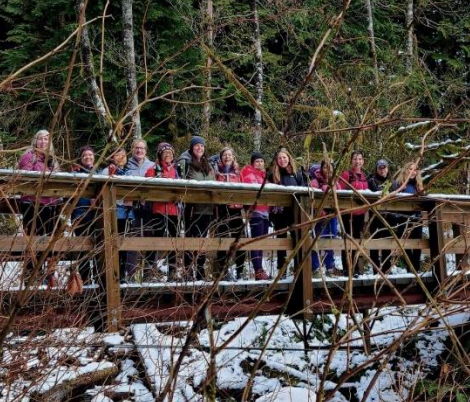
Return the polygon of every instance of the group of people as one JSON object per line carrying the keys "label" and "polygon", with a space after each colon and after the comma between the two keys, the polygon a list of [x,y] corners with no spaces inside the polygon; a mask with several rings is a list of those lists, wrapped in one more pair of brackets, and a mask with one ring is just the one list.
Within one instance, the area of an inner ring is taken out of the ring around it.
{"label": "group of people", "polygon": [[[178,157],[173,146],[165,141],[158,144],[154,162],[147,157],[147,142],[140,138],[133,142],[129,159],[124,148],[113,149],[104,170],[96,170],[95,151],[91,146],[83,146],[73,167],[74,172],[143,177],[152,177],[233,183],[254,183],[260,185],[266,182],[286,186],[308,186],[328,192],[330,188],[381,191],[390,183],[392,190],[416,194],[424,188],[419,171],[414,163],[406,164],[392,183],[388,162],[383,159],[377,161],[374,173],[368,178],[363,169],[364,155],[360,150],[352,153],[351,166],[332,183],[333,167],[330,162],[324,161],[311,169],[308,175],[298,168],[295,160],[286,148],[278,148],[268,172],[266,160],[260,152],[253,152],[249,164],[242,168],[238,165],[234,149],[224,147],[217,156],[208,157],[204,138],[195,135],[190,141],[189,148]],[[252,237],[267,235],[271,224],[279,237],[287,237],[288,231],[295,244],[297,232],[289,229],[295,220],[293,208],[257,205],[247,208],[240,204],[217,205],[207,204],[179,204],[174,202],[120,201],[115,205],[119,232],[134,236],[177,237],[183,233],[187,237],[206,237],[210,233],[216,236],[234,238],[242,235],[247,225]],[[32,196],[23,196],[19,202],[26,234],[48,235],[52,233],[58,217],[60,200],[52,197],[42,197],[37,200]],[[31,147],[19,158],[18,169],[47,172],[60,170],[49,133],[42,129],[34,136]],[[382,219],[371,215],[367,226],[373,238],[390,237],[388,225],[397,229],[397,233],[400,237],[408,230],[410,238],[420,238],[422,233],[419,214],[397,214],[381,212]],[[206,257],[204,253],[184,252],[183,277],[178,267],[176,250],[168,253],[168,280],[177,280],[182,277],[205,279],[207,275],[205,268]],[[94,199],[81,198],[76,201],[71,217],[73,230],[77,236],[94,234],[97,208]],[[246,253],[238,250],[233,257],[224,251],[218,251],[213,272],[227,277],[230,264],[235,264],[235,276],[242,277]],[[357,210],[341,216],[343,232],[354,238],[360,238],[366,227],[366,210]],[[120,275],[122,280],[132,280],[140,265],[138,251],[120,252]],[[323,266],[329,275],[337,275],[333,251],[329,250],[322,255],[312,252],[312,269],[317,275]],[[316,237],[336,237],[338,233],[338,217],[320,219],[313,230]],[[271,279],[263,267],[263,251],[250,251],[255,280]],[[370,258],[377,267],[390,268],[390,252],[371,251]],[[84,281],[90,280],[91,275],[89,259],[83,253],[78,260],[78,269]],[[157,252],[150,252],[141,258],[148,272],[155,272]],[[342,252],[343,267],[353,266],[355,274],[359,272],[356,255]],[[286,251],[277,251],[277,270],[286,270]],[[406,250],[410,261],[415,267],[419,266],[420,250]]]}

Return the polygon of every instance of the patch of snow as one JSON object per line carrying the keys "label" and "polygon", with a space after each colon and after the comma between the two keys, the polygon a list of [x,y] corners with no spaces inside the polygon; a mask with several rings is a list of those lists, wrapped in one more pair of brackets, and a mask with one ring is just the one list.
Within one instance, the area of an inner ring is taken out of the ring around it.
{"label": "patch of snow", "polygon": [[315,391],[303,388],[295,387],[285,387],[280,389],[266,394],[256,399],[256,402],[312,402],[316,402],[317,398]]}

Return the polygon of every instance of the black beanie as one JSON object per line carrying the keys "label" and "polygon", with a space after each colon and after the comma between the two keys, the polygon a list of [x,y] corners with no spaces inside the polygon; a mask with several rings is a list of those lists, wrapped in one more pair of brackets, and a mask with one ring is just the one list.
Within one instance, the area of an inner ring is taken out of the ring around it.
{"label": "black beanie", "polygon": [[265,160],[265,159],[261,153],[257,151],[254,151],[251,156],[251,164],[253,164],[255,160],[259,159],[263,159],[264,162]]}

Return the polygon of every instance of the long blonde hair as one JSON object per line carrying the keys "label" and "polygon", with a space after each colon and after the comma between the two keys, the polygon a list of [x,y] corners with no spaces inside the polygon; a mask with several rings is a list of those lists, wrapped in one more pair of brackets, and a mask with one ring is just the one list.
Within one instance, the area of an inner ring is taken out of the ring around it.
{"label": "long blonde hair", "polygon": [[397,183],[401,186],[405,184],[409,181],[409,171],[408,173],[409,168],[413,165],[417,166],[416,167],[417,172],[415,180],[416,180],[416,185],[418,192],[424,191],[423,190],[424,186],[420,170],[419,170],[416,162],[412,161],[407,163],[402,167],[398,173],[397,178]]}
{"label": "long blonde hair", "polygon": [[[59,170],[60,167],[54,151],[53,143],[52,142],[52,138],[49,138],[49,148],[46,153],[42,152],[40,153],[44,153],[49,160],[45,162],[50,168],[51,170],[55,171]],[[37,140],[39,136],[44,135],[50,135],[49,131],[45,129],[42,129],[37,131],[33,137],[31,144],[31,150],[34,151],[35,158],[39,157],[37,151],[38,150],[37,145]]]}
{"label": "long blonde hair", "polygon": [[[39,136],[44,135],[50,135],[49,131],[45,129],[40,129],[42,130],[38,130],[33,137],[31,144],[32,151],[37,149],[37,140]],[[53,143],[51,137],[49,140],[49,150],[48,148],[49,154],[50,156],[55,157]]]}
{"label": "long blonde hair", "polygon": [[295,160],[291,154],[290,154],[286,148],[280,148],[275,154],[273,167],[271,169],[273,176],[273,181],[276,185],[281,183],[281,179],[280,168],[277,162],[277,158],[280,152],[284,153],[288,156],[289,162],[289,163],[286,169],[289,174],[294,174],[297,172],[297,168]]}

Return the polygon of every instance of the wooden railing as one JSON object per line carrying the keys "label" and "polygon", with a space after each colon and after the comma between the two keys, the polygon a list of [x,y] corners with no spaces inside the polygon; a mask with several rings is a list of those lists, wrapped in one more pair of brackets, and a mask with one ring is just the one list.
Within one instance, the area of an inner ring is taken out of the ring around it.
{"label": "wooden railing", "polygon": [[[373,249],[385,249],[392,250],[418,248],[429,252],[432,265],[432,272],[438,284],[447,280],[446,254],[456,254],[461,268],[468,267],[470,211],[470,197],[431,194],[419,197],[404,195],[388,197],[368,192],[357,194],[350,191],[340,191],[326,195],[308,188],[288,187],[267,185],[259,195],[259,186],[243,184],[204,183],[184,180],[152,179],[59,173],[45,175],[40,173],[0,170],[1,209],[3,213],[17,213],[17,201],[21,195],[28,195],[61,197],[64,202],[63,214],[69,214],[77,197],[93,198],[99,200],[96,204],[101,212],[97,219],[102,230],[99,248],[93,238],[53,236],[49,237],[0,236],[0,253],[5,254],[30,250],[64,253],[97,250],[103,263],[107,304],[107,328],[114,332],[121,324],[121,291],[119,281],[119,269],[118,250],[137,251],[202,250],[208,251],[228,250],[233,243],[233,239],[206,238],[143,238],[121,237],[117,231],[115,208],[116,200],[151,201],[172,201],[184,203],[240,204],[251,205],[256,201],[263,206],[294,206],[298,236],[303,242],[300,251],[302,264],[298,268],[300,272],[292,286],[296,296],[289,311],[302,313],[305,318],[312,315],[310,308],[314,294],[312,283],[311,253],[313,241],[316,250],[331,249],[338,251],[358,249],[362,252]],[[318,216],[319,206],[330,211],[349,211],[365,207],[370,210],[374,208],[378,211],[422,211],[424,215],[423,221],[429,226],[429,237],[421,240],[367,239],[352,241],[345,239],[313,239],[309,232]],[[260,240],[242,239],[240,243],[241,250],[293,250],[295,246],[289,239],[264,238]],[[453,237],[446,236],[452,229]]]}

